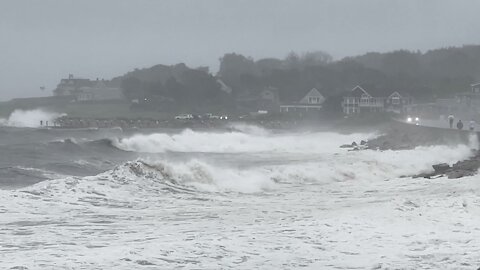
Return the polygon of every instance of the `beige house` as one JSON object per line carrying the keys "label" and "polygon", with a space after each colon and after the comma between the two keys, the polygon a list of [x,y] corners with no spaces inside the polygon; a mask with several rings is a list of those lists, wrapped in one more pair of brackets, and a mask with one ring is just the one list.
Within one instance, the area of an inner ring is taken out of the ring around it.
{"label": "beige house", "polygon": [[87,79],[74,78],[71,73],[67,79],[62,79],[54,91],[54,96],[70,96],[76,101],[93,101],[116,100],[120,100],[125,99],[121,88],[112,85],[110,81],[100,80],[98,79],[94,81]]}
{"label": "beige house", "polygon": [[94,85],[90,87],[83,87],[79,89],[78,93],[75,94],[77,101],[94,101],[115,100],[121,100],[125,98],[121,89],[117,87],[113,87],[109,86],[107,82],[102,80],[98,80],[92,84]]}
{"label": "beige house", "polygon": [[61,79],[60,83],[59,83],[54,91],[53,91],[55,96],[72,96],[77,92],[83,87],[91,87],[92,85],[92,81],[88,79],[76,78],[74,78],[73,74],[69,74],[68,78]]}
{"label": "beige house", "polygon": [[321,94],[319,90],[315,88],[313,88],[302,98],[301,98],[299,102],[293,104],[289,104],[281,105],[280,108],[280,112],[285,113],[296,112],[300,112],[319,111],[322,107],[323,102],[325,101],[325,97]]}

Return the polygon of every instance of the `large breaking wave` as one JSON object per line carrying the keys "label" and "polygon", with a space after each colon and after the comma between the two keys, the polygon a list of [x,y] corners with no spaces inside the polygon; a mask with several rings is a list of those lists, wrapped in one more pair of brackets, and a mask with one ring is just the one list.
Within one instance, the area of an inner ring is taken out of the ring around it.
{"label": "large breaking wave", "polygon": [[[364,267],[370,269],[402,267],[416,268],[427,264],[437,268],[447,265],[455,268],[472,266],[479,259],[474,256],[457,255],[459,249],[470,248],[471,254],[475,254],[475,236],[470,229],[477,221],[475,214],[478,209],[478,189],[474,178],[452,181],[399,178],[431,170],[431,164],[445,162],[450,164],[470,156],[472,145],[418,147],[412,150],[390,151],[350,151],[337,147],[342,144],[365,139],[366,135],[341,135],[332,133],[278,134],[248,128],[230,133],[207,133],[188,131],[174,135],[168,134],[140,135],[126,138],[139,146],[123,144],[124,140],[114,140],[116,147],[132,147],[130,151],[147,151],[149,146],[154,153],[173,151],[210,151],[214,154],[175,153],[153,154],[119,151],[113,148],[105,134],[83,138],[86,133],[72,137],[62,136],[29,148],[39,148],[44,144],[51,156],[58,155],[65,164],[72,161],[64,158],[74,153],[80,167],[87,169],[97,156],[100,161],[123,155],[125,159],[113,161],[113,166],[86,177],[63,176],[15,190],[0,190],[0,211],[6,219],[1,222],[5,232],[3,242],[5,256],[0,265],[7,269],[67,268],[100,268],[135,269],[142,267],[159,269],[182,268],[260,268],[275,257],[275,268],[298,268],[321,252],[319,265],[306,265],[320,269],[334,265],[340,268]],[[3,175],[26,173],[47,178],[48,171],[32,171],[28,168],[10,167]],[[190,141],[187,135],[193,140],[210,136],[199,146]],[[254,143],[258,147],[247,147],[238,138]],[[399,257],[397,251],[409,247],[407,253]],[[42,260],[27,260],[23,258],[42,258]],[[33,134],[51,133],[38,130]],[[386,255],[379,260],[378,253]],[[139,143],[146,139],[150,144]]]}
{"label": "large breaking wave", "polygon": [[[87,181],[91,183],[104,182],[120,182],[139,189],[145,184],[145,191],[157,185],[160,189],[166,184],[197,190],[212,192],[242,192],[249,193],[275,189],[284,184],[313,183],[325,184],[334,181],[376,181],[412,175],[432,170],[431,165],[438,163],[453,163],[467,158],[472,154],[470,145],[418,147],[412,150],[392,151],[376,151],[372,150],[354,151],[338,148],[342,144],[374,136],[370,134],[356,134],[346,135],[330,132],[302,133],[285,133],[275,134],[257,127],[253,128],[245,126],[242,131],[226,132],[203,132],[187,130],[177,134],[159,133],[146,135],[140,134],[121,139],[83,140],[79,142],[74,138],[52,141],[45,147],[51,153],[68,153],[75,152],[81,162],[67,167],[92,168],[93,172],[100,166],[106,166],[105,162],[100,162],[100,153],[105,159],[116,157],[128,151],[137,152],[117,160],[124,164],[109,165],[105,168],[106,172],[96,176],[74,178],[80,182]],[[171,159],[168,154],[157,155],[157,153],[183,152]],[[37,185],[51,185],[53,180],[48,180]],[[202,155],[190,155],[199,151]],[[133,158],[138,160],[123,163]],[[64,180],[60,179],[56,183],[60,184]],[[155,153],[153,155],[141,153]]]}
{"label": "large breaking wave", "polygon": [[41,194],[48,193],[63,197],[70,193],[77,193],[69,196],[80,196],[102,194],[102,201],[106,198],[118,200],[148,196],[157,196],[162,192],[229,192],[256,193],[266,191],[274,191],[283,186],[303,184],[325,184],[336,182],[360,181],[365,184],[372,181],[382,181],[415,174],[432,170],[431,165],[437,163],[445,162],[450,164],[470,156],[471,152],[470,147],[463,145],[453,147],[441,146],[419,147],[413,150],[391,151],[374,151],[344,152],[328,155],[323,159],[283,165],[268,165],[250,166],[245,168],[233,166],[220,165],[196,159],[185,162],[175,162],[164,160],[138,160],[125,163],[97,176],[81,178],[71,178],[45,181],[26,189]]}
{"label": "large breaking wave", "polygon": [[58,113],[50,112],[40,109],[36,109],[34,110],[16,110],[11,113],[8,119],[0,119],[0,126],[22,127],[35,128],[41,126],[40,122],[42,121],[44,123],[49,122],[53,126],[53,120],[63,115]]}
{"label": "large breaking wave", "polygon": [[135,135],[131,137],[115,140],[114,145],[118,148],[129,151],[152,153],[161,153],[169,151],[176,152],[199,152],[222,153],[272,152],[305,153],[320,153],[329,152],[338,148],[337,142],[348,143],[353,141],[367,138],[373,136],[363,134],[343,135],[331,132],[294,134],[273,134],[261,130],[255,129],[255,134],[247,133],[236,131],[227,133],[197,132],[199,131],[186,130],[178,134],[171,134],[161,133],[145,135]]}

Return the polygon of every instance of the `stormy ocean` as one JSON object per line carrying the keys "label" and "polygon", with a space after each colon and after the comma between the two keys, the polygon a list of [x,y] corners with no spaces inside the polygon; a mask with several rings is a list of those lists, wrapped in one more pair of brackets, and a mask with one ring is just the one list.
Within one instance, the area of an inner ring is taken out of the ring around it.
{"label": "stormy ocean", "polygon": [[232,124],[230,131],[177,129],[161,130],[83,129],[75,130],[34,128],[38,120],[21,114],[14,119],[3,120],[0,131],[0,269],[334,269],[476,269],[480,260],[480,184],[476,175],[459,180],[437,179],[414,179],[406,176],[430,171],[432,163],[453,163],[472,154],[468,145],[418,147],[412,150],[390,151],[348,151],[339,145],[377,136],[377,132],[345,134],[333,132],[279,132],[244,124]]}

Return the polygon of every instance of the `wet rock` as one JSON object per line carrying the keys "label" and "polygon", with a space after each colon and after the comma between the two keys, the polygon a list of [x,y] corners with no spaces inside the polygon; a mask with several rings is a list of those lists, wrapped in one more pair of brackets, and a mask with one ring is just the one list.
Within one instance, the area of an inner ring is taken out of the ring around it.
{"label": "wet rock", "polygon": [[136,263],[142,265],[154,265],[154,264],[148,261],[144,260],[137,260]]}
{"label": "wet rock", "polygon": [[350,143],[352,144],[345,144],[340,146],[340,148],[353,148],[353,150],[359,150],[358,148],[358,144],[355,142]]}
{"label": "wet rock", "polygon": [[345,145],[341,145],[340,148],[351,148],[353,147],[349,144],[343,144]]}
{"label": "wet rock", "polygon": [[454,168],[458,168],[458,169],[474,171],[479,169],[480,165],[480,161],[476,159],[470,159],[472,160],[467,160],[458,162],[453,165],[452,167]]}
{"label": "wet rock", "polygon": [[476,172],[471,171],[467,170],[455,170],[451,171],[448,171],[446,174],[449,180],[450,179],[456,179],[468,176],[472,176],[475,175]]}
{"label": "wet rock", "polygon": [[441,174],[445,173],[449,168],[450,170],[450,166],[449,165],[445,163],[440,163],[442,164],[438,164],[432,165],[432,166],[435,172],[436,173]]}
{"label": "wet rock", "polygon": [[433,165],[434,173],[427,173],[421,174],[414,176],[415,178],[420,177],[427,178],[431,178],[437,176],[439,177],[444,175],[448,177],[448,179],[456,179],[468,176],[472,176],[477,174],[477,173],[480,168],[480,152],[475,152],[473,157],[467,160],[460,161],[456,163],[452,166],[444,163],[438,164]]}

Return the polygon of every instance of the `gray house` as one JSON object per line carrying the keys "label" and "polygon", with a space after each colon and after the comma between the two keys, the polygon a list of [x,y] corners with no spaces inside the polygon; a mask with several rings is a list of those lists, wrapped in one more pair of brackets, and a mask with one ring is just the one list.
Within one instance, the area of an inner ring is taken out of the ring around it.
{"label": "gray house", "polygon": [[409,105],[413,104],[413,99],[411,95],[398,91],[394,91],[386,97],[384,96],[385,90],[369,91],[365,90],[362,86],[357,85],[343,97],[342,106],[344,114],[349,115],[363,113],[367,112],[372,113],[383,112],[387,111],[388,112],[402,113],[406,111]]}

